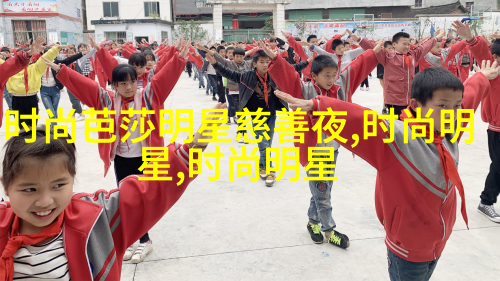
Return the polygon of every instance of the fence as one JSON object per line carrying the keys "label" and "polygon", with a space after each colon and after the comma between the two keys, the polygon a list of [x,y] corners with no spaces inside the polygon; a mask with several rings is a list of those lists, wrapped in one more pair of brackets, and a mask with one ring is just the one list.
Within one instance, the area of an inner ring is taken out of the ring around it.
{"label": "fence", "polygon": [[235,30],[225,30],[223,31],[223,35],[224,41],[229,42],[233,41],[238,42],[243,42],[247,38],[247,42],[251,42],[252,38],[255,38],[255,40],[258,40],[258,38],[266,38],[270,37],[269,34],[274,32],[273,30],[259,29],[239,29]]}

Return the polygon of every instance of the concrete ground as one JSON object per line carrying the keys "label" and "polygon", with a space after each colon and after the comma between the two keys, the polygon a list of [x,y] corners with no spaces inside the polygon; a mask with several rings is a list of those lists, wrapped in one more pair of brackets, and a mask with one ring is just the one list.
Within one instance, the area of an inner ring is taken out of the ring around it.
{"label": "concrete ground", "polygon": [[[292,173],[288,171],[282,180],[269,189],[262,180],[252,182],[247,175],[229,182],[227,158],[221,161],[220,180],[215,182],[207,179],[214,174],[205,167],[204,172],[191,184],[178,202],[149,233],[154,245],[154,251],[139,265],[124,262],[122,280],[148,281],[153,280],[388,280],[386,250],[383,227],[377,220],[374,204],[375,169],[358,157],[353,158],[351,153],[341,147],[332,195],[333,215],[339,231],[348,235],[352,243],[346,251],[328,244],[314,245],[306,229],[308,206],[311,197],[307,181],[302,180],[306,173],[301,170],[300,181],[291,181]],[[461,143],[460,173],[466,192],[466,199],[470,230],[467,230],[458,209],[456,226],[431,280],[499,280],[500,245],[495,242],[500,236],[500,225],[491,222],[476,211],[479,199],[490,164],[486,134],[487,125],[482,122],[478,111],[475,124],[475,141],[471,144]],[[77,122],[76,127],[78,158],[78,171],[74,191],[92,192],[99,189],[112,189],[116,187],[113,167],[103,179],[103,164],[98,155],[97,145],[85,142],[84,122]],[[215,102],[202,90],[198,90],[198,84],[183,73],[177,85],[165,103],[166,109],[194,109],[195,129],[200,124],[201,108],[212,108]],[[369,79],[370,92],[358,91],[353,98],[354,102],[379,111],[382,105],[382,90],[377,78]],[[221,151],[230,156],[230,146],[240,151],[241,145],[234,141],[230,144],[221,144]],[[60,105],[67,113],[71,106],[67,94],[62,92]],[[5,143],[5,123],[0,132],[0,146]],[[229,136],[235,136],[236,126],[231,124]],[[274,141],[274,147],[291,146]],[[42,119],[41,123],[45,123],[46,113],[41,112]],[[213,144],[207,151],[213,151]]]}

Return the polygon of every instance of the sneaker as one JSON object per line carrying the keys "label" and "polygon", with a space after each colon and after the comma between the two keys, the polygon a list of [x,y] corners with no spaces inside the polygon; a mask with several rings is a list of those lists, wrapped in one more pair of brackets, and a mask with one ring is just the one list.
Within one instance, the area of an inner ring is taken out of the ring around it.
{"label": "sneaker", "polygon": [[349,239],[347,236],[337,231],[333,230],[332,230],[330,238],[328,239],[328,243],[339,247],[343,249],[344,249],[348,248],[350,244]]}
{"label": "sneaker", "polygon": [[497,214],[493,206],[491,205],[487,205],[479,204],[478,209],[477,211],[482,214],[484,215],[490,220],[496,223],[500,223],[500,215]]}
{"label": "sneaker", "polygon": [[123,257],[123,261],[127,261],[131,259],[134,253],[134,246],[132,245],[133,246],[128,247]]}
{"label": "sneaker", "polygon": [[362,91],[365,91],[364,87],[360,87],[361,92]]}
{"label": "sneaker", "polygon": [[382,115],[389,115],[390,113],[388,108],[384,108],[382,111]]}
{"label": "sneaker", "polygon": [[233,117],[233,121],[236,125],[237,123],[237,118],[235,117]]}
{"label": "sneaker", "polygon": [[369,91],[369,87],[366,87],[366,91]]}
{"label": "sneaker", "polygon": [[201,87],[203,86],[199,86],[199,89],[203,88]]}
{"label": "sneaker", "polygon": [[262,167],[259,171],[260,178],[264,180],[266,180],[268,175],[266,172],[266,169],[262,169]]}
{"label": "sneaker", "polygon": [[267,187],[272,187],[275,181],[275,175],[272,171],[267,177],[265,182]]}
{"label": "sneaker", "polygon": [[132,257],[131,262],[135,264],[142,262],[153,250],[153,247],[151,241],[144,243],[140,243],[138,247],[135,251]]}
{"label": "sneaker", "polygon": [[246,142],[243,133],[242,136],[239,138],[237,138],[238,143],[241,143],[248,144],[248,142]]}
{"label": "sneaker", "polygon": [[319,244],[323,243],[324,239],[323,235],[322,235],[320,226],[317,224],[312,224],[312,226],[309,222],[307,225],[307,228],[309,232],[314,243]]}
{"label": "sneaker", "polygon": [[227,123],[225,124],[230,125],[232,124],[229,117],[228,116]]}
{"label": "sneaker", "polygon": [[75,118],[77,122],[80,121],[84,121],[85,120],[85,116],[82,114],[78,114],[78,117]]}
{"label": "sneaker", "polygon": [[212,98],[212,100],[217,101],[217,99],[214,95]]}

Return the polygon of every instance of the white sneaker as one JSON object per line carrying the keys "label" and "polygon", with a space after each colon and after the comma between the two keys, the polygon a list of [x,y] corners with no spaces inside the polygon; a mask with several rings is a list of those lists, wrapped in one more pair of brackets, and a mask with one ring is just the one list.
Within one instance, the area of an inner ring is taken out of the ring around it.
{"label": "white sneaker", "polygon": [[364,89],[364,87],[360,87],[361,92],[362,91],[366,91]]}
{"label": "white sneaker", "polygon": [[153,247],[151,242],[147,242],[149,243],[140,243],[138,247],[135,251],[132,257],[131,262],[135,264],[142,262],[153,250]]}
{"label": "white sneaker", "polygon": [[267,172],[266,174],[266,169],[260,169],[259,172],[259,176],[260,174],[261,179],[266,180],[268,176]]}
{"label": "white sneaker", "polygon": [[134,247],[133,245],[129,247],[128,247],[123,257],[123,260],[126,261],[130,260],[132,257],[134,253]]}
{"label": "white sneaker", "polygon": [[82,114],[78,114],[78,116],[76,118],[77,123],[79,121],[84,121],[85,120],[85,116]]}
{"label": "white sneaker", "polygon": [[237,138],[238,143],[242,143],[247,144],[249,143],[245,141],[244,134],[242,134],[240,138]]}
{"label": "white sneaker", "polygon": [[366,87],[366,91],[369,91],[369,87]]}

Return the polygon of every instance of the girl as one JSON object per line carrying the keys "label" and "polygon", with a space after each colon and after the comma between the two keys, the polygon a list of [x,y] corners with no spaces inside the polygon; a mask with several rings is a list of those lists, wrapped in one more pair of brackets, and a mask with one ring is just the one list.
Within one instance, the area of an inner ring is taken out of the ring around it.
{"label": "girl", "polygon": [[[142,153],[143,147],[164,147],[163,137],[154,129],[160,127],[160,110],[164,108],[163,104],[178,80],[186,63],[184,59],[188,50],[187,44],[182,51],[171,59],[159,73],[153,77],[150,83],[143,89],[138,89],[138,75],[133,66],[121,64],[115,67],[111,74],[114,91],[108,91],[99,87],[97,83],[84,77],[64,66],[60,67],[51,62],[46,60],[47,64],[56,71],[60,71],[57,76],[64,86],[86,105],[97,110],[107,109],[117,111],[114,117],[114,128],[110,132],[100,132],[98,137],[102,140],[98,145],[101,158],[105,164],[105,177],[113,160],[117,184],[126,177],[132,174],[140,174],[139,168],[142,164]],[[132,259],[132,263],[141,263],[153,249],[148,233],[142,234],[139,247],[135,251],[131,246],[125,255],[125,260]],[[140,124],[145,128],[130,129],[134,123],[141,121],[141,115],[127,116],[130,120],[128,124],[123,122],[124,115],[120,114],[121,110],[132,108],[139,111],[144,107],[156,111],[154,115],[144,116],[145,122]],[[126,139],[121,139],[126,135],[129,130],[130,136]],[[108,52],[102,49],[98,52]],[[137,142],[132,140],[143,139]],[[113,131],[114,136],[109,133]]]}
{"label": "girl", "polygon": [[[76,149],[74,144],[68,143],[71,136],[54,138],[52,132],[47,132],[43,129],[36,129],[37,138],[33,144],[25,141],[31,138],[32,132],[23,132],[17,137],[13,137],[6,143],[3,164],[2,184],[11,202],[0,202],[0,280],[26,279],[65,280],[120,280],[123,256],[127,248],[159,221],[181,196],[193,178],[187,177],[181,182],[178,173],[188,174],[189,160],[184,153],[189,154],[189,149],[204,146],[198,145],[198,140],[202,138],[202,133],[196,133],[193,139],[193,143],[181,145],[174,143],[168,145],[168,160],[162,159],[160,163],[170,165],[168,175],[172,175],[172,181],[156,181],[138,180],[142,175],[130,176],[121,181],[118,189],[109,191],[99,190],[92,194],[73,193],[73,186],[76,173]],[[226,106],[219,103],[214,109],[222,109]],[[45,134],[49,134],[50,142],[46,143]]]}

